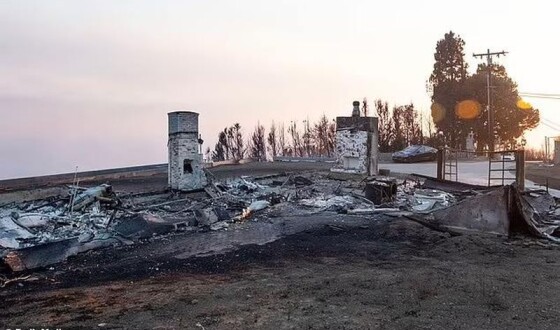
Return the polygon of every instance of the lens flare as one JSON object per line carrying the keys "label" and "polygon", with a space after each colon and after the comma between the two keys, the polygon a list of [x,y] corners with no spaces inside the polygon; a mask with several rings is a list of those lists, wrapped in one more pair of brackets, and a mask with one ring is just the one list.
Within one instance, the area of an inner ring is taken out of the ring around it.
{"label": "lens flare", "polygon": [[461,119],[463,119],[468,120],[477,118],[480,115],[481,111],[481,104],[474,100],[465,100],[458,103],[455,108],[456,115]]}
{"label": "lens flare", "polygon": [[521,110],[532,110],[533,108],[533,106],[528,102],[522,99],[519,99],[516,104],[517,104],[517,107]]}
{"label": "lens flare", "polygon": [[436,123],[441,121],[444,119],[446,114],[446,110],[441,104],[437,103],[433,103],[431,106],[431,110],[432,118],[435,124]]}

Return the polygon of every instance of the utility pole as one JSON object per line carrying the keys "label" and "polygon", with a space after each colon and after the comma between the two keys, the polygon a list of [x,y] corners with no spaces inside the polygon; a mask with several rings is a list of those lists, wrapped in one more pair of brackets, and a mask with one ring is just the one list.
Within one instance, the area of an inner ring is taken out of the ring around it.
{"label": "utility pole", "polygon": [[[491,106],[491,76],[492,78],[491,69],[493,56],[499,57],[504,54],[504,56],[508,53],[504,51],[498,52],[492,52],[488,49],[486,53],[472,54],[476,58],[481,58],[486,57],[487,63],[487,103],[488,123],[489,145],[489,151],[490,153],[494,152],[494,148],[495,144],[494,139],[495,139],[494,124],[494,115],[493,110]],[[491,153],[488,157],[492,157]]]}

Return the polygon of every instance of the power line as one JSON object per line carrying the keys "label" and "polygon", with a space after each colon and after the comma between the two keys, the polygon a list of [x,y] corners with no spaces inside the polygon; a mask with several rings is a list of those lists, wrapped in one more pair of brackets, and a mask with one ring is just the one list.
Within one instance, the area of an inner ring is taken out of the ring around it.
{"label": "power line", "polygon": [[554,126],[560,128],[560,125],[557,124],[549,120],[547,120],[543,118],[541,118],[541,122],[546,123],[548,125]]}
{"label": "power line", "polygon": [[558,124],[548,119],[541,117],[541,122],[545,123],[549,125],[555,126],[559,128],[560,128],[560,124]]}
{"label": "power line", "polygon": [[492,71],[491,73],[492,60],[494,56],[499,57],[504,54],[504,56],[508,53],[504,51],[498,52],[492,52],[488,49],[486,53],[472,54],[475,58],[479,57],[481,58],[486,57],[487,63],[487,97],[488,119],[488,123],[489,145],[489,151],[492,152],[494,151],[494,140],[495,136],[494,129],[494,116],[491,105],[491,83]]}
{"label": "power line", "polygon": [[552,126],[553,125],[548,124],[545,122],[541,121],[541,125],[542,123],[543,125],[556,131],[559,131],[560,133],[560,128]]}
{"label": "power line", "polygon": [[550,93],[541,93],[523,92],[519,92],[519,94],[534,95],[545,96],[556,97],[560,97],[560,94]]}
{"label": "power line", "polygon": [[[545,120],[553,124],[556,124],[554,121],[548,118],[546,118],[542,116],[539,117],[543,120]],[[560,126],[559,124],[558,126]]]}
{"label": "power line", "polygon": [[558,94],[547,94],[529,93],[517,93],[521,96],[522,96],[530,98],[550,99],[560,99],[560,95]]}
{"label": "power line", "polygon": [[552,128],[560,131],[560,124],[557,123],[547,118],[541,116],[540,119],[541,119],[540,122],[541,123],[550,128]]}

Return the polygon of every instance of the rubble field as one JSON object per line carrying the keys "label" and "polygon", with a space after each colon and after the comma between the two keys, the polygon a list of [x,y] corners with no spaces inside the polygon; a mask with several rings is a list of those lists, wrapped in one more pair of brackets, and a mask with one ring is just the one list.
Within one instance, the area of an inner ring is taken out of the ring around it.
{"label": "rubble field", "polygon": [[202,191],[180,193],[161,190],[148,192],[140,185],[137,192],[120,190],[109,182],[92,186],[66,185],[66,193],[45,199],[6,204],[0,207],[0,255],[3,261],[0,267],[0,328],[19,327],[138,329],[354,328],[519,329],[556,329],[560,323],[559,216],[556,200],[542,191],[520,192],[514,187],[477,187],[407,175],[364,177],[328,172],[324,164],[270,165],[250,164],[207,172],[211,184]]}

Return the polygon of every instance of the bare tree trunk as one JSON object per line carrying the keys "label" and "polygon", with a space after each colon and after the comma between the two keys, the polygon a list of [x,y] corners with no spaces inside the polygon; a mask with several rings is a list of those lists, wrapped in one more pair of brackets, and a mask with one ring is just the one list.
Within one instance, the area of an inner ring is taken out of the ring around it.
{"label": "bare tree trunk", "polygon": [[274,121],[273,121],[271,125],[270,131],[268,135],[267,141],[271,152],[272,158],[276,157],[278,152],[277,130]]}
{"label": "bare tree trunk", "polygon": [[278,130],[278,143],[279,149],[278,151],[279,155],[284,156],[285,156],[286,150],[286,145],[285,130],[284,123],[282,123]]}

